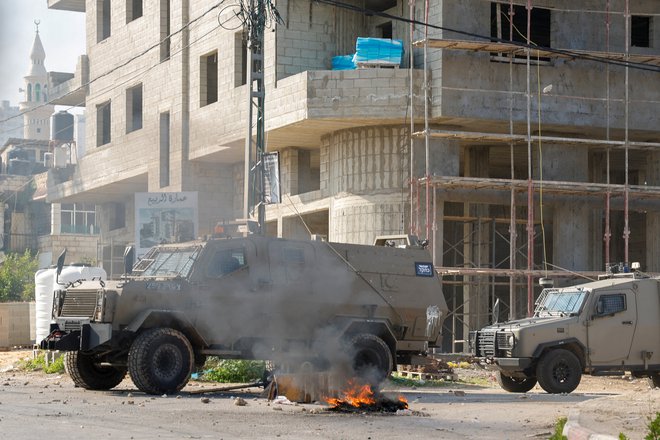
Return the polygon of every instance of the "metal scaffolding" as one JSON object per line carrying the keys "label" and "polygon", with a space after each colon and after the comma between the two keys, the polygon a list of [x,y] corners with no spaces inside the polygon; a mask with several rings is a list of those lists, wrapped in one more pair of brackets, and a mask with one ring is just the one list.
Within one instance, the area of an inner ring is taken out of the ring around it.
{"label": "metal scaffolding", "polygon": [[[488,42],[428,38],[429,0],[424,0],[424,39],[414,41],[415,25],[410,26],[411,113],[413,109],[412,71],[414,67],[413,47],[423,48],[424,88],[424,130],[417,131],[411,114],[410,233],[422,233],[420,220],[424,218],[425,234],[430,240],[436,270],[442,277],[447,301],[451,308],[447,326],[452,340],[443,347],[457,353],[466,349],[467,332],[490,322],[493,303],[497,297],[504,303],[509,318],[519,318],[522,310],[531,315],[535,298],[534,278],[576,279],[597,277],[598,271],[572,271],[552,265],[546,253],[543,214],[543,202],[561,203],[570,197],[572,203],[583,203],[602,210],[605,224],[603,234],[605,264],[610,262],[611,230],[611,211],[615,209],[623,211],[624,262],[629,263],[630,209],[660,211],[660,186],[630,185],[629,155],[631,150],[652,151],[660,147],[660,141],[646,139],[632,141],[629,137],[629,63],[639,63],[651,66],[660,66],[660,55],[634,55],[629,52],[630,12],[627,0],[623,14],[626,24],[625,53],[610,52],[610,9],[607,1],[606,30],[606,51],[560,50],[534,47],[530,38],[532,1],[526,0],[527,17],[526,44],[513,43],[513,15],[509,16],[509,42]],[[606,137],[543,135],[539,108],[538,133],[534,135],[531,128],[531,58],[576,60],[583,58],[617,62],[625,71],[625,127],[618,139],[612,139],[610,127],[610,66],[606,63]],[[441,121],[430,129],[430,91],[428,55],[429,49],[498,54],[498,61],[509,60],[509,126],[487,132],[457,131],[449,127],[443,130]],[[429,169],[430,142],[433,138],[459,141],[468,146],[509,145],[510,179],[459,176],[434,176]],[[586,148],[606,154],[606,183],[551,181],[533,178],[533,145],[542,142]],[[526,127],[515,127],[513,113],[513,65],[515,56],[523,57],[526,65]],[[624,154],[624,185],[611,184],[610,155],[615,152]],[[514,145],[527,145],[527,176],[522,179],[514,175]],[[423,139],[425,147],[424,176],[415,176],[413,139]],[[470,205],[496,206],[500,215],[470,214]],[[442,242],[436,242],[437,222],[442,222]],[[415,0],[410,0],[410,21],[415,21]],[[437,219],[438,203],[442,203],[442,217]],[[521,244],[517,238],[527,232],[527,239]],[[435,255],[442,255],[442,265],[435,261]],[[509,1],[509,15],[513,12],[514,1]],[[540,208],[539,219],[534,214],[535,206]]]}

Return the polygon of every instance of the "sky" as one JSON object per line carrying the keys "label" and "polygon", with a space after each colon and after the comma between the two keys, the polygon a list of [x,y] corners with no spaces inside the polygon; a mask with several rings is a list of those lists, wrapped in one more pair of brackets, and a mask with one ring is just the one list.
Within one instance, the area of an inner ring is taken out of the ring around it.
{"label": "sky", "polygon": [[78,56],[85,54],[85,13],[79,12],[52,10],[47,8],[47,0],[0,0],[0,100],[9,100],[12,106],[16,106],[23,98],[18,89],[23,86],[23,76],[27,73],[30,62],[29,55],[35,35],[35,19],[40,21],[39,34],[46,53],[45,66],[47,71],[69,72],[74,74]]}

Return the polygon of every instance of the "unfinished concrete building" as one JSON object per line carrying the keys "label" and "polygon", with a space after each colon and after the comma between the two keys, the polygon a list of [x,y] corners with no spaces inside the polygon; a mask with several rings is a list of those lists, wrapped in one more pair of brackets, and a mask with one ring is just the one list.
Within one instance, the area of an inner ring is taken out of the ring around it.
{"label": "unfinished concrete building", "polygon": [[[543,276],[565,284],[578,274],[590,277],[607,263],[640,261],[647,271],[660,272],[660,130],[660,32],[653,32],[660,18],[660,4],[654,0],[529,1],[445,0],[407,2],[402,0],[349,1],[353,10],[329,1],[281,0],[276,3],[283,22],[272,23],[265,37],[266,149],[280,152],[282,203],[266,207],[266,233],[299,239],[316,233],[338,242],[371,243],[376,235],[413,232],[430,241],[436,268],[443,275],[445,296],[452,309],[445,349],[462,352],[465,332],[488,323],[495,298],[505,305],[501,317],[527,315],[539,290],[537,280]],[[51,8],[83,12],[87,15],[87,61],[59,99],[70,104],[72,95],[87,109],[87,147],[85,156],[68,172],[50,171],[48,199],[60,203],[82,202],[98,204],[101,244],[98,251],[110,274],[124,244],[135,241],[135,192],[196,192],[199,198],[197,235],[209,234],[218,220],[241,218],[248,95],[245,35],[235,5],[197,0],[125,0],[48,0]],[[403,39],[406,57],[399,69],[373,65],[353,70],[330,70],[332,56],[353,53],[357,36]]]}

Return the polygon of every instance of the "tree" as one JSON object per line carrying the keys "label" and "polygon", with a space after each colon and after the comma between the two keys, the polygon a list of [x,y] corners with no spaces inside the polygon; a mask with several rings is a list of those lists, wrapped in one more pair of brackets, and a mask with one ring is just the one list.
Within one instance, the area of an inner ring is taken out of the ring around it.
{"label": "tree", "polygon": [[35,297],[35,287],[34,278],[38,265],[37,259],[31,254],[28,249],[22,254],[14,253],[8,254],[5,260],[0,266],[0,302],[21,301],[32,301]]}

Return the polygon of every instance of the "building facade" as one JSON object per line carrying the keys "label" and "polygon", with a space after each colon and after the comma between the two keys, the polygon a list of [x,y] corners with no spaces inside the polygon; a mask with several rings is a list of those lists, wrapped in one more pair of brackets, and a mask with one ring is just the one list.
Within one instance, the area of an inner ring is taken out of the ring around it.
{"label": "building facade", "polygon": [[[641,260],[648,271],[660,273],[660,162],[657,118],[660,108],[660,33],[652,32],[660,14],[660,5],[655,0],[637,1],[627,12],[624,0],[582,2],[534,0],[529,11],[524,1],[442,0],[429,2],[428,15],[421,0],[412,9],[405,0],[354,2],[358,10],[304,0],[281,0],[276,3],[282,22],[270,22],[265,36],[264,61],[266,149],[280,152],[282,202],[266,209],[266,234],[299,239],[316,233],[337,242],[372,243],[376,235],[413,232],[431,241],[434,262],[445,282],[445,294],[454,309],[451,322],[452,350],[460,351],[464,332],[488,323],[494,299],[503,299],[511,317],[524,315],[540,290],[529,283],[545,274],[562,278],[562,269],[583,273],[599,271],[608,262]],[[68,90],[83,90],[86,112],[86,152],[70,172],[50,171],[47,196],[51,202],[96,204],[100,239],[99,254],[111,274],[124,245],[135,241],[135,193],[198,193],[197,235],[210,234],[218,221],[242,218],[245,138],[247,130],[246,36],[235,6],[199,0],[128,0],[49,0],[50,7],[86,13],[88,49]],[[400,68],[331,69],[332,56],[354,53],[356,37],[393,38],[403,40],[406,54]],[[520,47],[529,40],[542,51]],[[414,26],[396,17],[429,23]]]}

